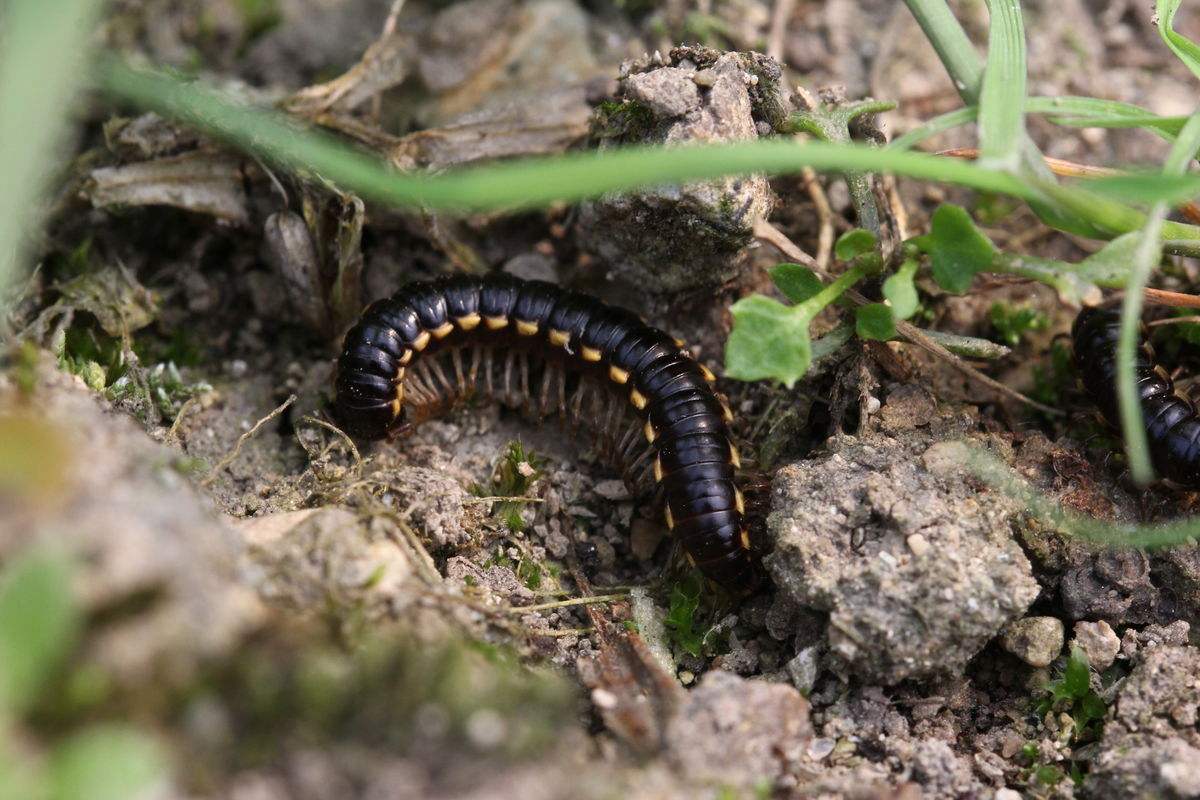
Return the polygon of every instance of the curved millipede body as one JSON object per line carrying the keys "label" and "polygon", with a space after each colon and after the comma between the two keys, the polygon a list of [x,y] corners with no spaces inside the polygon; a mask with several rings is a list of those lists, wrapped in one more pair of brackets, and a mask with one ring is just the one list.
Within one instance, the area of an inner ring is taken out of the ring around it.
{"label": "curved millipede body", "polygon": [[692,562],[709,578],[736,592],[752,587],[758,577],[757,558],[749,543],[742,495],[734,481],[739,458],[727,427],[732,418],[728,405],[712,388],[713,375],[668,335],[643,323],[635,314],[547,283],[497,275],[484,277],[461,276],[408,284],[392,297],[372,304],[347,335],[337,366],[335,416],[347,433],[367,440],[388,437],[471,396],[487,396],[542,416],[555,411],[597,432],[606,456],[623,467],[628,483],[644,471],[662,493],[666,523]]}
{"label": "curved millipede body", "polygon": [[[1155,364],[1153,351],[1143,336],[1139,341],[1135,364],[1135,381],[1141,405],[1152,464],[1157,475],[1182,486],[1200,486],[1200,419],[1192,402],[1175,393],[1173,381],[1163,368]],[[1116,351],[1121,318],[1117,311],[1086,307],[1077,317],[1072,330],[1074,357],[1084,387],[1094,399],[1106,420],[1115,427],[1120,427],[1117,391]]]}

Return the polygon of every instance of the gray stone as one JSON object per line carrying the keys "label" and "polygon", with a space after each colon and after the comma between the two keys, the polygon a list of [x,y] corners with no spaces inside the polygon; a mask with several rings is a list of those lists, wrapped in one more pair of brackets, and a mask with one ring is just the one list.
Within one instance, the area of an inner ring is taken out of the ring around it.
{"label": "gray stone", "polygon": [[788,773],[793,764],[800,759],[812,736],[808,702],[791,686],[746,680],[726,672],[712,670],[704,676],[669,723],[666,736],[668,761],[691,780],[748,789],[764,781],[771,782]]}
{"label": "gray stone", "polygon": [[[610,268],[612,277],[643,290],[658,294],[718,285],[736,274],[736,254],[749,242],[755,221],[769,215],[774,199],[765,177],[752,175],[657,187],[603,198],[582,204],[578,230],[583,247],[599,256]],[[755,140],[759,137],[758,126],[778,96],[771,75],[777,80],[778,65],[758,54],[722,52],[704,49],[675,48],[667,65],[649,61],[624,65],[617,103],[600,107],[593,122],[593,137],[608,145],[660,144],[668,146]],[[696,66],[702,66],[703,86],[698,86]],[[769,94],[772,104],[762,101]]]}
{"label": "gray stone", "polygon": [[[1021,615],[1040,591],[1027,560],[1011,536],[1010,520],[1017,510],[1011,500],[996,492],[978,493],[950,469],[930,470],[948,460],[944,444],[929,445],[927,433],[914,444],[877,434],[866,438],[839,437],[828,442],[828,455],[783,467],[775,477],[768,527],[775,549],[765,562],[780,591],[799,605],[829,611],[828,640],[833,660],[869,680],[888,684],[958,672],[1006,624]],[[929,546],[912,548],[909,538],[918,533]],[[929,459],[914,456],[922,447]]]}
{"label": "gray stone", "polygon": [[1088,796],[1182,798],[1200,798],[1200,650],[1185,646],[1159,645],[1144,651],[1140,662],[1121,687],[1085,785]]}

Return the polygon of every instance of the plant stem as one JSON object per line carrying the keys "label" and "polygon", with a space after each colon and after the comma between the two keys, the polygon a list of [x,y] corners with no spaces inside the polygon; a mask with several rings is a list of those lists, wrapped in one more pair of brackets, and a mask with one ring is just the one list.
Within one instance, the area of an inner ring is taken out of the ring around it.
{"label": "plant stem", "polygon": [[872,271],[868,266],[862,263],[856,262],[848,269],[823,288],[820,292],[794,307],[797,313],[806,315],[810,318],[815,316],[819,311],[833,302],[852,286]]}

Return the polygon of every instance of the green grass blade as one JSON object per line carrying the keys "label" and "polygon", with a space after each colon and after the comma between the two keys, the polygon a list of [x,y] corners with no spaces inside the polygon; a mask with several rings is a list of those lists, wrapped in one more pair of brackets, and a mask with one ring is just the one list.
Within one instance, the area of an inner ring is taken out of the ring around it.
{"label": "green grass blade", "polygon": [[0,42],[0,152],[0,270],[0,295],[18,271],[26,232],[34,222],[38,196],[49,174],[49,161],[62,139],[70,98],[83,79],[88,40],[99,5],[98,0],[12,0],[4,5]]}
{"label": "green grass blade", "polygon": [[1200,519],[1194,518],[1173,522],[1150,525],[1104,521],[1088,518],[1066,511],[1061,504],[1037,492],[1006,465],[987,452],[963,443],[963,456],[969,469],[985,481],[1019,500],[1029,512],[1049,525],[1071,535],[1114,546],[1149,548],[1174,546],[1196,541],[1200,536]]}
{"label": "green grass blade", "polygon": [[[1161,258],[1162,236],[1168,205],[1159,201],[1151,212],[1136,251],[1122,306],[1122,316],[1117,355],[1118,396],[1122,429],[1131,475],[1136,482],[1144,484],[1153,479],[1141,407],[1137,393],[1135,369],[1138,333],[1143,302],[1143,290],[1151,273]],[[1183,175],[1192,156],[1200,145],[1200,110],[1189,119],[1177,138],[1164,165],[1164,175]]]}
{"label": "green grass blade", "polygon": [[992,0],[988,56],[979,103],[980,161],[985,166],[1011,171],[1018,169],[1020,150],[1024,137],[1024,110],[1026,90],[1026,55],[1024,28],[1019,0]]}
{"label": "green grass blade", "polygon": [[1122,319],[1117,348],[1117,386],[1122,432],[1131,476],[1137,484],[1146,484],[1153,480],[1153,472],[1149,457],[1148,444],[1138,395],[1134,368],[1143,297],[1142,289],[1160,257],[1163,224],[1168,208],[1165,203],[1159,203],[1151,211],[1135,252],[1133,263],[1122,304]]}
{"label": "green grass blade", "polygon": [[1160,35],[1168,46],[1175,54],[1196,76],[1200,78],[1200,47],[1194,42],[1174,30],[1174,18],[1183,0],[1157,0],[1156,7],[1156,14]]}
{"label": "green grass blade", "polygon": [[[1062,97],[1028,97],[1025,106],[1026,113],[1051,116],[1051,122],[1069,127],[1143,128],[1172,141],[1176,137],[1189,117],[1182,116],[1161,117],[1133,104],[1087,97],[1066,96]],[[924,140],[959,126],[977,120],[978,106],[967,106],[935,117],[891,142],[889,148],[902,150],[911,149]]]}
{"label": "green grass blade", "polygon": [[976,120],[978,107],[972,105],[937,116],[918,127],[897,138],[888,144],[888,149],[895,150],[909,150],[925,140],[944,132]]}

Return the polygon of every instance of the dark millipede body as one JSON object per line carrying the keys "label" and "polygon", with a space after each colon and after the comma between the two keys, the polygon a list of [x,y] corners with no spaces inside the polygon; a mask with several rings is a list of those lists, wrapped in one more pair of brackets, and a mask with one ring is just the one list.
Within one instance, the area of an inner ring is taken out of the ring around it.
{"label": "dark millipede body", "polygon": [[733,419],[727,404],[712,388],[713,374],[684,351],[678,342],[629,312],[544,282],[498,275],[485,277],[458,276],[404,286],[392,297],[372,304],[347,335],[337,366],[335,416],[347,433],[365,439],[382,439],[436,414],[469,396],[486,396],[542,416],[555,411],[597,432],[608,459],[622,466],[631,484],[640,473],[650,473],[662,494],[667,524],[692,562],[708,577],[735,592],[751,587],[758,577],[757,560],[747,533],[743,498],[734,481],[739,458],[727,424]]}
{"label": "dark millipede body", "polygon": [[[1175,393],[1173,381],[1164,369],[1154,363],[1154,352],[1142,336],[1138,347],[1135,364],[1135,377],[1152,463],[1158,476],[1183,486],[1200,486],[1200,418],[1191,402]],[[1117,391],[1116,351],[1120,325],[1120,314],[1112,310],[1085,308],[1077,317],[1072,330],[1075,362],[1085,389],[1094,399],[1106,420],[1115,427],[1120,427]]]}

